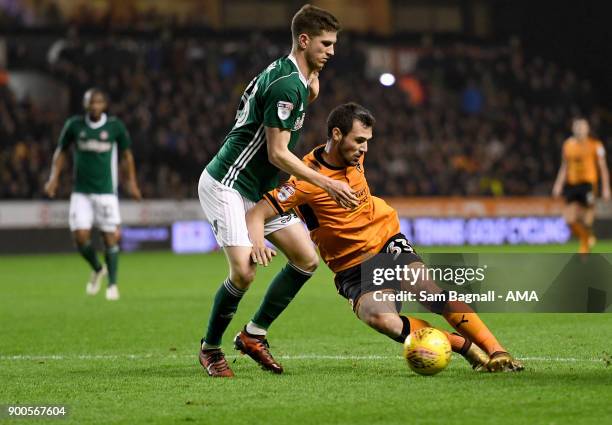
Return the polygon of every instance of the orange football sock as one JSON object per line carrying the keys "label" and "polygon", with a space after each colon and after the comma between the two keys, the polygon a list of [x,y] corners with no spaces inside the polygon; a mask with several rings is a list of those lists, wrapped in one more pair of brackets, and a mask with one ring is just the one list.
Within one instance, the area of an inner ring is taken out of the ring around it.
{"label": "orange football sock", "polygon": [[410,324],[410,332],[426,327],[431,327],[431,325],[429,322],[413,317],[408,317]]}
{"label": "orange football sock", "polygon": [[470,340],[484,350],[490,355],[499,351],[507,351],[498,341],[492,333],[475,312],[468,305],[463,302],[455,301],[449,301],[446,305],[442,313],[443,316],[451,326],[464,337]]}
{"label": "orange football sock", "polygon": [[580,245],[581,249],[580,248],[580,253],[589,253],[594,243],[593,237],[594,237],[593,229],[592,225],[583,224],[584,232],[584,237],[585,238],[581,239]]}
{"label": "orange football sock", "polygon": [[584,227],[581,223],[578,222],[574,222],[569,224],[570,229],[572,233],[577,239],[581,240],[585,232],[585,228]]}
{"label": "orange football sock", "polygon": [[579,253],[589,253],[590,249],[589,245],[589,241],[590,233],[588,229],[584,224],[580,223],[574,223],[575,230],[573,229],[579,240]]}
{"label": "orange football sock", "polygon": [[[453,334],[446,331],[442,329],[436,328],[444,333],[448,338],[452,348],[453,352],[459,353],[463,353],[468,345],[466,345],[467,341],[463,336],[457,334]],[[410,333],[418,329],[426,327],[433,327],[428,322],[417,318],[412,317],[408,317],[410,324]]]}
{"label": "orange football sock", "polygon": [[571,232],[576,236],[579,241],[579,253],[588,253],[590,250],[589,244],[589,240],[591,233],[586,226],[579,222],[575,222],[570,224]]}

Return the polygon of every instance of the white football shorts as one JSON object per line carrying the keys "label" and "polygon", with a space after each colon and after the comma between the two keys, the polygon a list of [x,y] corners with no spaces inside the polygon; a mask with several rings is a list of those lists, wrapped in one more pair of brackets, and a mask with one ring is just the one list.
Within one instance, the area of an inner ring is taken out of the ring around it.
{"label": "white football shorts", "polygon": [[[244,197],[236,190],[222,184],[213,178],[205,169],[200,178],[198,186],[198,192],[201,206],[207,219],[211,225],[219,246],[223,247],[230,246],[252,246],[248,233],[245,215],[247,211],[256,204]],[[266,222],[264,228],[264,236],[297,223],[302,222],[294,212],[274,216]]]}
{"label": "white football shorts", "polygon": [[70,231],[87,230],[95,226],[103,232],[114,232],[121,223],[118,198],[115,194],[96,194],[72,193],[70,198],[69,221]]}

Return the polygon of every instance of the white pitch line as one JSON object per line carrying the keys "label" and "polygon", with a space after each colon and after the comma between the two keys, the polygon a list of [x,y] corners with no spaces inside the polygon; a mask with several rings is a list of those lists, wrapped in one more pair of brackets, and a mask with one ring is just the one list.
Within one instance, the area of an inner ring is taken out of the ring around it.
{"label": "white pitch line", "polygon": [[518,360],[529,361],[538,361],[561,362],[603,362],[605,359],[592,359],[594,358],[588,359],[573,358],[547,357],[523,357]]}
{"label": "white pitch line", "polygon": [[[61,354],[53,355],[0,355],[0,361],[49,361],[56,360],[60,361],[69,360],[115,360],[122,359],[139,360],[156,358],[157,359],[195,358],[196,354],[148,354],[143,354],[89,355],[86,354],[78,355],[65,355]],[[305,354],[301,355],[284,355],[276,356],[277,358],[287,360],[335,360],[340,361],[363,360],[384,360],[401,359],[401,356],[359,355],[332,355],[310,354]],[[523,357],[518,360],[528,361],[545,362],[603,362],[603,359],[586,358],[540,357]],[[240,356],[232,355],[228,355],[227,358],[235,358]]]}

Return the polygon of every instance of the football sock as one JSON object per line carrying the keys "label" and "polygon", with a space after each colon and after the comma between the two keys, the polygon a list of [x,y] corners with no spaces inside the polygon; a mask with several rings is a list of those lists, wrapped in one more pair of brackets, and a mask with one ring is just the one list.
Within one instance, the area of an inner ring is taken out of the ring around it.
{"label": "football sock", "polygon": [[571,231],[574,235],[574,236],[580,240],[582,239],[586,231],[586,230],[583,224],[579,222],[574,222],[572,223],[571,223],[569,227],[570,227]]}
{"label": "football sock", "polygon": [[251,335],[264,336],[267,334],[267,330],[259,326],[252,321],[250,321],[246,326],[246,332]]}
{"label": "football sock", "polygon": [[468,305],[463,302],[455,301],[451,301],[446,303],[442,313],[443,316],[447,321],[459,334],[475,343],[490,355],[495,352],[500,351],[507,351],[499,342],[479,317]]}
{"label": "football sock", "polygon": [[[465,354],[469,348],[471,344],[469,340],[460,335],[454,333],[450,333],[442,329],[436,328],[441,331],[446,335],[449,340],[451,347],[453,351],[461,354]],[[405,339],[411,332],[421,328],[428,327],[432,327],[432,325],[426,321],[417,318],[411,317],[400,316],[402,319],[402,321],[407,320],[409,324],[409,327],[405,337],[400,342],[398,338],[396,341],[403,343]],[[405,332],[403,329],[401,337]]]}
{"label": "football sock", "polygon": [[588,253],[590,252],[591,248],[591,239],[593,236],[593,229],[592,225],[583,224],[584,232],[584,237],[582,241],[581,239],[581,248],[583,248],[583,252]]}
{"label": "football sock", "polygon": [[576,237],[579,241],[579,253],[588,253],[590,249],[588,243],[591,232],[590,232],[588,227],[583,224],[579,222],[575,222],[570,224],[570,228],[572,232]]}
{"label": "football sock", "polygon": [[392,339],[402,344],[403,344],[410,333],[411,331],[411,327],[410,318],[409,318],[405,316],[401,315],[399,316],[402,321],[403,326],[400,335]]}
{"label": "football sock", "polygon": [[246,291],[238,288],[227,278],[219,288],[215,296],[209,319],[207,331],[203,341],[206,348],[214,348],[220,346],[223,334],[231,321],[245,292]]}
{"label": "football sock", "polygon": [[580,229],[581,227],[580,246],[580,252],[583,253],[588,253],[590,250],[589,243],[588,245],[590,233],[588,228],[585,224],[581,223],[579,223]]}
{"label": "football sock", "polygon": [[446,334],[451,344],[453,351],[465,356],[470,348],[472,344],[471,340],[464,337],[457,333],[449,333],[445,331],[445,335]]}
{"label": "football sock", "polygon": [[95,250],[90,240],[82,245],[77,244],[77,248],[82,257],[85,259],[94,271],[99,272],[102,268]]}
{"label": "football sock", "polygon": [[312,275],[312,273],[302,270],[291,263],[288,263],[274,278],[269,286],[258,310],[253,317],[252,322],[261,328],[268,329],[272,323],[285,309],[305,283]]}
{"label": "football sock", "polygon": [[119,246],[117,245],[107,247],[105,254],[105,261],[107,266],[108,272],[108,282],[109,286],[113,285],[117,283],[117,276],[119,253]]}

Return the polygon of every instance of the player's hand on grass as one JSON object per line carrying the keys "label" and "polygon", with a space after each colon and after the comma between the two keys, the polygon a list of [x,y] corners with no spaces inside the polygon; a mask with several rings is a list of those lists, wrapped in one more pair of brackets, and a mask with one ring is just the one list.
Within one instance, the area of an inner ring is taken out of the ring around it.
{"label": "player's hand on grass", "polygon": [[356,197],[354,192],[346,182],[344,182],[332,179],[329,179],[327,184],[325,188],[326,191],[339,206],[346,209],[353,209],[357,207],[358,203],[358,198]]}
{"label": "player's hand on grass", "polygon": [[309,99],[309,103],[310,103],[315,100],[318,96],[319,92],[319,77],[318,79],[319,73],[316,71],[312,73],[308,81],[309,83],[309,93],[310,91]]}
{"label": "player's hand on grass", "polygon": [[142,195],[136,181],[130,181],[128,184],[128,190],[131,195],[134,199],[138,201],[142,199]]}
{"label": "player's hand on grass", "polygon": [[54,198],[56,194],[57,190],[58,184],[57,180],[55,180],[51,179],[46,182],[44,187],[44,191],[46,195],[50,197],[48,198]]}
{"label": "player's hand on grass", "polygon": [[253,242],[253,245],[251,253],[251,258],[254,263],[260,265],[267,266],[272,261],[272,257],[276,256],[277,254],[275,250],[271,248],[267,247],[263,241]]}

